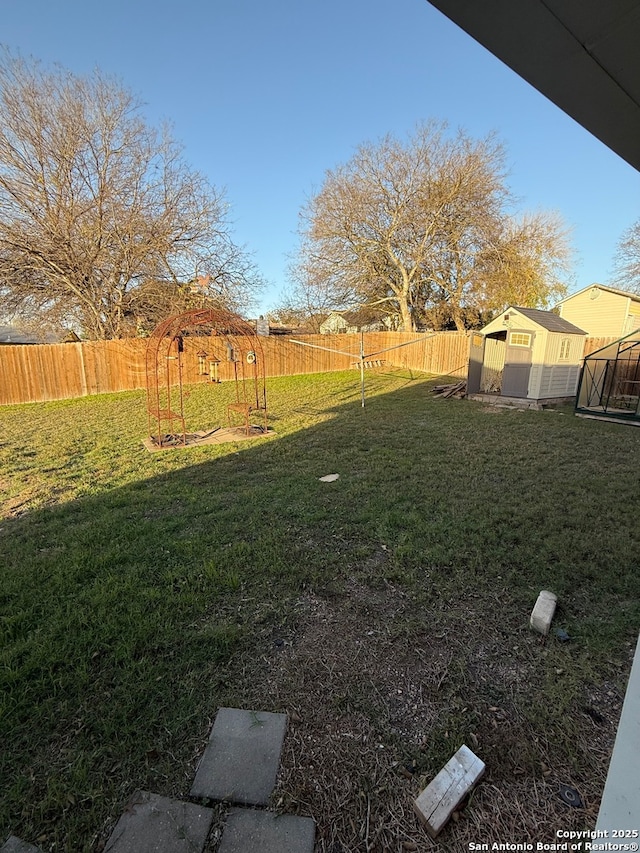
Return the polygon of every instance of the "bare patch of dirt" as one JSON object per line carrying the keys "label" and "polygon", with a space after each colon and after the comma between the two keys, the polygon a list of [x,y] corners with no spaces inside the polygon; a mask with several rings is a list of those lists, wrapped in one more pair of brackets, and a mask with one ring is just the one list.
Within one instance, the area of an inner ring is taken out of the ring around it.
{"label": "bare patch of dirt", "polygon": [[0,512],[0,519],[18,518],[31,509],[33,502],[38,496],[36,490],[32,489],[26,489],[18,494],[3,499]]}
{"label": "bare patch of dirt", "polygon": [[[621,707],[621,697],[612,685],[593,686],[560,713],[569,715],[571,737],[554,727],[554,715],[538,720],[529,710],[542,679],[560,677],[552,648],[529,631],[520,615],[508,621],[498,605],[469,596],[425,608],[398,585],[375,590],[353,579],[344,593],[305,592],[295,604],[294,617],[281,627],[263,629],[263,655],[243,658],[240,694],[245,707],[288,712],[289,726],[272,807],[282,812],[312,816],[317,824],[316,853],[403,853],[428,850],[467,851],[471,842],[553,842],[556,831],[594,827]],[[412,802],[463,742],[487,764],[486,776],[435,842],[431,840],[413,812]],[[558,796],[561,783],[578,789],[584,807],[572,808]]]}

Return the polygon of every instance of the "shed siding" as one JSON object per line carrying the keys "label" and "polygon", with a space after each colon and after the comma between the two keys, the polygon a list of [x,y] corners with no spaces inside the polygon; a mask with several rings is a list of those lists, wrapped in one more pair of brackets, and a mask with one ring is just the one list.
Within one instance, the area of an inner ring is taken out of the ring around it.
{"label": "shed siding", "polygon": [[529,399],[538,399],[540,395],[540,387],[542,379],[543,365],[536,360],[532,365],[529,379],[529,383],[527,397]]}
{"label": "shed siding", "polygon": [[529,373],[527,392],[526,397],[529,399],[536,399],[537,393],[539,382],[539,365],[541,358],[541,353],[544,342],[540,339],[545,337],[545,333],[538,329],[532,346],[531,355],[531,365]]}
{"label": "shed siding", "polygon": [[541,329],[534,324],[530,324],[536,329],[532,352],[532,366],[529,381],[527,399],[538,399],[541,380],[542,367],[544,363],[547,340],[549,333],[545,330]]}
{"label": "shed siding", "polygon": [[[540,399],[570,396],[575,396],[584,349],[584,338],[580,336],[554,332],[547,332],[544,342],[544,351],[541,358],[537,359],[532,374],[529,391],[529,397],[533,399]],[[560,362],[560,357],[563,341],[568,341],[568,348],[567,357]]]}
{"label": "shed siding", "polygon": [[[549,333],[547,341],[544,363],[548,365],[553,364],[558,364],[561,366],[580,365],[582,363],[584,348],[584,338],[576,335],[571,335],[559,333]],[[564,340],[569,340],[569,348],[567,358],[560,360],[562,344]]]}
{"label": "shed siding", "polygon": [[534,331],[535,338],[534,336],[532,351],[532,359],[533,363],[543,362],[546,348],[546,339],[548,336],[548,332],[537,327]]}
{"label": "shed siding", "polygon": [[591,336],[620,336],[625,333],[626,319],[628,314],[629,298],[603,290],[597,290],[597,298],[592,298],[593,288],[586,291],[569,298],[559,306],[560,316],[585,331]]}
{"label": "shed siding", "polygon": [[538,399],[552,398],[575,395],[580,372],[580,368],[575,365],[560,365],[556,364],[544,366],[541,370]]}

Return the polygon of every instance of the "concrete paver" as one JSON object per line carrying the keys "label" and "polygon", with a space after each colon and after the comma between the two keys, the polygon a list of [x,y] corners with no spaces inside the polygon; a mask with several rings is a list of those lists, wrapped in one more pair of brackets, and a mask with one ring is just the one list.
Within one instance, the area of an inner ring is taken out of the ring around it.
{"label": "concrete paver", "polygon": [[190,792],[191,797],[226,801],[248,805],[266,805],[275,785],[279,762],[287,721],[287,715],[226,708],[221,708],[218,712],[207,746]]}
{"label": "concrete paver", "polygon": [[530,627],[534,630],[546,636],[549,632],[551,623],[555,612],[557,602],[557,598],[555,594],[547,590],[542,590],[539,595],[530,618]]}
{"label": "concrete paver", "polygon": [[140,791],[133,796],[119,820],[107,843],[104,853],[202,853],[207,839],[213,818],[213,810],[198,805],[165,798],[148,792]]}
{"label": "concrete paver", "polygon": [[15,836],[11,835],[7,840],[0,848],[0,853],[41,853],[40,848],[21,840]]}
{"label": "concrete paver", "polygon": [[251,851],[262,853],[313,853],[315,836],[315,822],[311,818],[288,815],[280,815],[271,812],[248,809],[233,809],[229,815],[224,829],[218,853],[247,853]]}
{"label": "concrete paver", "polygon": [[436,838],[448,822],[456,808],[482,777],[485,772],[485,764],[464,743],[414,802],[414,811],[425,826],[430,836]]}

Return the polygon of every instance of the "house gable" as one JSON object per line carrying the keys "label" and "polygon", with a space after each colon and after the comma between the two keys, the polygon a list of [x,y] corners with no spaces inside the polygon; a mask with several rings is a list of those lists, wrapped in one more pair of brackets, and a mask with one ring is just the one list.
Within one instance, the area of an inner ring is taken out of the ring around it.
{"label": "house gable", "polygon": [[568,297],[558,304],[557,309],[561,317],[583,328],[589,336],[608,337],[620,337],[630,332],[640,324],[640,296],[600,285],[594,284]]}
{"label": "house gable", "polygon": [[499,332],[509,329],[519,329],[544,330],[550,332],[555,332],[567,335],[583,335],[587,334],[583,329],[549,311],[511,306],[484,327],[481,331],[485,335],[494,335]]}
{"label": "house gable", "polygon": [[320,324],[319,328],[320,334],[331,334],[344,332],[349,333],[376,331],[383,330],[387,325],[374,313],[365,309],[357,311],[333,312]]}
{"label": "house gable", "polygon": [[319,330],[321,334],[331,334],[346,331],[347,323],[343,316],[338,312],[333,312],[319,325]]}

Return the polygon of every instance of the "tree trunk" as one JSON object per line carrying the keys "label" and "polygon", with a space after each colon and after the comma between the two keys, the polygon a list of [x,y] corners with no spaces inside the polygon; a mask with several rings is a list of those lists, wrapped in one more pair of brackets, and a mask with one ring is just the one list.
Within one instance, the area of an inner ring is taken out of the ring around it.
{"label": "tree trunk", "polygon": [[411,311],[410,311],[407,299],[404,295],[398,295],[398,303],[402,319],[403,331],[410,332],[415,330]]}
{"label": "tree trunk", "polygon": [[466,331],[465,323],[464,322],[461,311],[457,305],[451,305],[451,316],[456,326],[456,330],[460,332]]}

